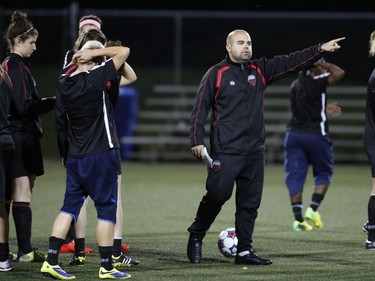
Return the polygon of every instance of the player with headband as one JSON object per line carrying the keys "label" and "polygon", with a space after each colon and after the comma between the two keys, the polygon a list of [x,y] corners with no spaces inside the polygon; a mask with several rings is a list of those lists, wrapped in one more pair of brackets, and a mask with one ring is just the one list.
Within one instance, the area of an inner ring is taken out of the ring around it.
{"label": "player with headband", "polygon": [[92,25],[94,26],[98,29],[101,30],[101,22],[98,21],[94,19],[84,19],[86,20],[81,20],[79,24],[79,28],[80,30],[84,27],[89,28],[91,24]]}

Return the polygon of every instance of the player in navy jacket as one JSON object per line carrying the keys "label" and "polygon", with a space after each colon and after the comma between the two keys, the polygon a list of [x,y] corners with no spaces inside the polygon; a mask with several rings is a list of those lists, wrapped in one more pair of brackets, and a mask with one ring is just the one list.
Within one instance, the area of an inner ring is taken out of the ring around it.
{"label": "player in navy jacket", "polygon": [[296,72],[320,59],[325,51],[332,52],[340,48],[338,44],[344,37],[289,54],[268,59],[264,58],[252,60],[252,42],[249,34],[243,30],[234,30],[228,35],[226,43],[227,56],[223,61],[210,68],[203,77],[197,92],[195,103],[191,117],[191,136],[192,154],[199,159],[203,159],[205,146],[204,139],[206,134],[204,128],[208,114],[211,112],[210,141],[211,155],[215,162],[208,170],[208,175],[206,183],[206,192],[201,201],[194,221],[188,229],[190,235],[187,247],[187,253],[189,260],[193,263],[200,263],[201,257],[202,240],[224,204],[232,195],[234,183],[236,183],[236,204],[235,225],[238,238],[238,251],[234,263],[241,264],[260,264],[265,265],[272,264],[271,260],[259,257],[252,250],[252,236],[255,222],[262,195],[264,172],[265,128],[263,114],[265,90],[267,86],[290,73]]}

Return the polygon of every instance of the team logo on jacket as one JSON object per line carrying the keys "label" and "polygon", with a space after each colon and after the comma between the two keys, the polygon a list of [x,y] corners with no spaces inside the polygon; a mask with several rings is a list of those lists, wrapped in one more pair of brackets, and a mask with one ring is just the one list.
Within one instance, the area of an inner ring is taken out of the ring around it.
{"label": "team logo on jacket", "polygon": [[217,172],[221,170],[221,165],[222,165],[220,160],[213,160],[212,164],[211,165],[211,169],[215,172]]}
{"label": "team logo on jacket", "polygon": [[248,82],[253,86],[255,86],[256,82],[256,77],[253,75],[249,75],[248,78]]}

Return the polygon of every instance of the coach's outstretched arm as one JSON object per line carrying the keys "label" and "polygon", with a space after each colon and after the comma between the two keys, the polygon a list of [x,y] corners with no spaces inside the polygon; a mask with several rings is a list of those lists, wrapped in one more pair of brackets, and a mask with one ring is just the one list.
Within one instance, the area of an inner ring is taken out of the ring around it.
{"label": "coach's outstretched arm", "polygon": [[337,43],[345,39],[347,37],[339,37],[341,38],[337,38],[325,43],[321,44],[321,50],[325,52],[334,52],[340,49],[342,47]]}

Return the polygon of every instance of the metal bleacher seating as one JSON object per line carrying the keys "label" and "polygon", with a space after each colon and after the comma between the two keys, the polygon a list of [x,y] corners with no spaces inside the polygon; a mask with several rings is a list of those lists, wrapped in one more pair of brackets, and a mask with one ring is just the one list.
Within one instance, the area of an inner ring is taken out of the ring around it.
{"label": "metal bleacher seating", "polygon": [[[130,160],[162,161],[194,161],[190,151],[189,134],[189,128],[191,111],[193,106],[197,89],[197,85],[155,85],[152,90],[152,95],[148,96],[139,110],[138,121],[134,129],[134,136],[120,138],[123,144],[131,144],[135,147],[130,155]],[[362,139],[364,119],[366,88],[354,86],[330,86],[328,90],[328,102],[337,102],[342,108],[343,112],[341,116],[330,120],[330,131],[334,147],[335,162],[349,163],[356,162],[363,162],[367,160],[362,147]],[[269,86],[265,92],[264,116],[267,135],[266,144],[266,162],[271,163],[278,163],[283,161],[283,142],[287,123],[290,117],[289,92],[289,86]],[[209,119],[206,126],[207,134],[209,131]]]}

